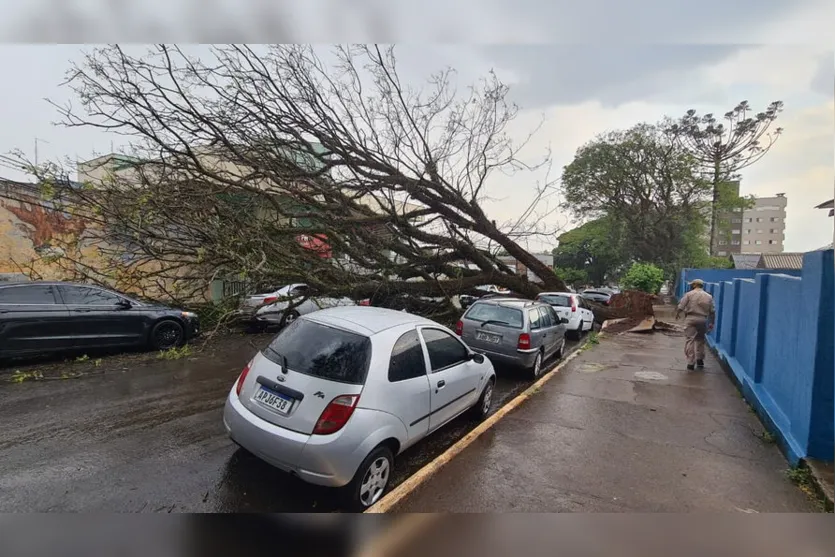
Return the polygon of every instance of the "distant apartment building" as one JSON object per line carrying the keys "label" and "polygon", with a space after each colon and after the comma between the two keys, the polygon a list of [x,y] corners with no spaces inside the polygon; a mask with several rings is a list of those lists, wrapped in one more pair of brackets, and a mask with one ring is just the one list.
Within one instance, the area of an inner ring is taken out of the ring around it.
{"label": "distant apartment building", "polygon": [[713,250],[713,255],[720,256],[743,253],[782,253],[784,248],[787,199],[782,192],[772,197],[756,198],[753,207],[742,210],[724,212],[719,215],[720,231],[716,245]]}

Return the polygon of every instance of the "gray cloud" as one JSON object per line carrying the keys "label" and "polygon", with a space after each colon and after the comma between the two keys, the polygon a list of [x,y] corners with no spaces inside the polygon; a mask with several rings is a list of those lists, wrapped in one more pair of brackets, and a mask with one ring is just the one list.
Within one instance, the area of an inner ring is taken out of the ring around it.
{"label": "gray cloud", "polygon": [[[741,48],[733,45],[631,45],[619,46],[595,45],[522,45],[485,47],[483,54],[501,69],[511,70],[523,80],[511,90],[514,98],[523,108],[539,108],[555,104],[568,104],[596,99],[605,105],[614,105],[635,100],[663,100],[658,93],[663,85],[660,80],[672,81],[686,78],[687,73],[700,67],[721,61]],[[694,101],[691,93],[689,101]]]}

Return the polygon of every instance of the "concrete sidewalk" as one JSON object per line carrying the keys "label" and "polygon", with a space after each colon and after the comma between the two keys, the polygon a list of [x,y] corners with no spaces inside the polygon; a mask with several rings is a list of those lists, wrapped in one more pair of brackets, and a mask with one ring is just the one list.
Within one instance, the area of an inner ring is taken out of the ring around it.
{"label": "concrete sidewalk", "polygon": [[705,371],[686,372],[682,337],[658,333],[649,335],[631,334],[605,338],[569,363],[536,394],[480,437],[443,468],[394,507],[395,512],[808,512],[816,510],[814,504],[784,476],[788,465],[775,445],[763,440],[763,427],[710,353]]}

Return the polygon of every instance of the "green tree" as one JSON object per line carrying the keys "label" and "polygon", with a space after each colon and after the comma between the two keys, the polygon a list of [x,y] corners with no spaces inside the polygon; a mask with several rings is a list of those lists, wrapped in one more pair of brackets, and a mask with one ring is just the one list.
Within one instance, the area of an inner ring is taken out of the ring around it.
{"label": "green tree", "polygon": [[665,131],[692,156],[711,185],[710,238],[711,254],[715,251],[720,230],[719,216],[721,212],[736,207],[744,206],[745,200],[736,195],[729,196],[726,192],[728,183],[738,178],[739,171],[759,161],[771,149],[783,130],[778,127],[769,132],[773,123],[783,108],[783,101],[774,101],[763,112],[753,113],[747,101],[743,101],[723,116],[724,123],[711,113],[700,115],[692,109],[676,121],[668,121]]}
{"label": "green tree", "polygon": [[589,283],[589,273],[584,269],[556,267],[554,270],[557,276],[570,286],[575,286]]}
{"label": "green tree", "polygon": [[657,266],[647,263],[634,263],[627,272],[622,280],[623,287],[628,290],[637,290],[652,294],[657,294],[665,279],[665,271]]}
{"label": "green tree", "polygon": [[619,238],[617,246],[621,262],[640,261],[655,264],[672,277],[685,261],[693,257],[694,239],[703,234],[706,215],[709,211],[710,184],[700,176],[697,161],[658,126],[639,124],[627,130],[611,132],[600,136],[579,149],[572,163],[565,167],[562,178],[566,204],[576,216],[606,217],[611,235]]}
{"label": "green tree", "polygon": [[621,250],[620,244],[610,219],[606,218],[600,218],[586,223],[564,233],[558,237],[558,246],[552,251],[555,269],[559,268],[566,272],[571,269],[584,271],[585,277],[574,282],[566,278],[562,274],[557,273],[564,281],[574,284],[581,282],[590,282],[596,284],[602,284],[608,275],[615,273],[624,262],[626,257]]}

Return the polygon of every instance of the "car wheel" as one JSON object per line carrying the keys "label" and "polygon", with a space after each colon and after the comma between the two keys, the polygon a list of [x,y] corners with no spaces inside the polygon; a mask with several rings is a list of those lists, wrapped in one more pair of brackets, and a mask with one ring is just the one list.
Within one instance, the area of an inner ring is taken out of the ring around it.
{"label": "car wheel", "polygon": [[564,339],[559,349],[556,351],[555,356],[558,360],[563,358],[564,355],[565,343]]}
{"label": "car wheel", "polygon": [[495,381],[491,378],[489,379],[482,392],[476,404],[472,408],[472,416],[478,421],[485,419],[489,414],[491,407],[494,389],[494,385]]}
{"label": "car wheel", "polygon": [[299,312],[295,310],[288,311],[284,319],[284,326],[289,325],[299,318],[300,316]]}
{"label": "car wheel", "polygon": [[388,485],[393,470],[394,458],[392,451],[386,446],[381,445],[372,451],[361,464],[351,482],[346,488],[347,504],[352,510],[363,511],[371,506],[381,499]]}
{"label": "car wheel", "polygon": [[168,350],[178,346],[184,341],[184,330],[182,325],[176,321],[168,319],[158,322],[153,328],[150,335],[150,343],[153,349],[158,350]]}
{"label": "car wheel", "polygon": [[578,340],[582,339],[583,331],[583,321],[581,320],[576,330],[574,331],[573,332],[573,336]]}
{"label": "car wheel", "polygon": [[542,370],[542,351],[536,353],[537,354],[533,364],[529,369],[529,373],[534,380],[538,379],[540,377]]}

